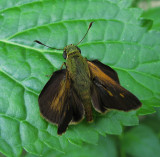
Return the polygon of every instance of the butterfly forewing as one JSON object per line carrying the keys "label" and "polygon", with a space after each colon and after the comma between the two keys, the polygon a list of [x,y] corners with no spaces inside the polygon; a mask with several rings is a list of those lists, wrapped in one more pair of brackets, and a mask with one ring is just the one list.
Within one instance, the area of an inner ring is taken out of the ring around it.
{"label": "butterfly forewing", "polygon": [[115,81],[118,83],[119,83],[119,79],[116,71],[114,70],[110,67],[104,64],[97,60],[92,60],[94,61],[88,61],[90,62],[95,66],[96,66],[104,73],[110,77]]}
{"label": "butterfly forewing", "polygon": [[[107,65],[107,67],[106,70],[101,70],[101,69],[105,69],[105,65],[103,68],[99,66],[94,62],[90,61],[88,61],[89,68],[91,73],[91,78],[93,82],[94,92],[91,93],[92,97],[93,105],[97,110],[104,112],[104,109],[115,109],[119,110],[128,111],[134,109],[136,109],[141,106],[141,103],[136,96],[135,96],[130,92],[124,88],[119,84],[118,76],[117,75],[114,71],[109,69]],[[97,97],[96,101],[96,103],[94,97],[96,96]],[[97,100],[98,98],[98,102]]]}
{"label": "butterfly forewing", "polygon": [[43,89],[39,97],[39,101],[40,111],[43,117],[44,117],[49,121],[58,125],[58,134],[61,134],[66,131],[67,128],[69,123],[72,121],[72,122],[76,122],[80,121],[83,117],[84,113],[83,107],[80,101],[75,92],[73,92],[73,90],[71,86],[71,82],[68,76],[68,74],[66,70],[61,70],[54,72],[52,76]]}

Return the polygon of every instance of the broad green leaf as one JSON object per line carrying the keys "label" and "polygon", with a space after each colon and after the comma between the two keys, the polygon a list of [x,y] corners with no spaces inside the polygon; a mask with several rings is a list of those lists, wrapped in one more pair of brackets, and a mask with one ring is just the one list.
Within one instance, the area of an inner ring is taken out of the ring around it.
{"label": "broad green leaf", "polygon": [[132,129],[128,132],[124,134],[123,141],[123,143],[122,144],[127,154],[128,154],[135,157],[144,157],[142,156],[149,157],[151,156],[158,157],[160,156],[160,142],[157,137],[155,133],[149,127],[141,125],[141,126],[136,127]]}
{"label": "broad green leaf", "polygon": [[[43,155],[46,157],[51,157],[55,156],[60,157],[83,157],[96,157],[100,155],[102,157],[118,157],[117,148],[115,139],[111,136],[103,137],[101,135],[97,144],[98,145],[93,145],[85,144],[81,147],[76,146],[74,145],[71,147],[67,147],[66,149],[66,153],[64,154],[56,153],[53,151],[45,151],[47,152]],[[27,153],[26,153],[24,157],[37,157],[31,154]]]}
{"label": "broad green leaf", "polygon": [[[156,108],[157,112],[151,115],[143,117],[140,121],[141,126],[139,127],[132,127],[129,129],[126,128],[123,134],[118,136],[114,136],[100,137],[100,138],[97,145],[93,146],[86,144],[81,147],[82,148],[73,146],[70,148],[71,147],[66,147],[66,151],[65,156],[78,157],[78,156],[91,157],[98,156],[98,155],[110,157],[108,156],[129,156],[129,155],[134,157],[153,156],[158,156],[160,151],[159,150],[160,143],[158,141],[158,137],[160,140],[160,128],[158,124],[160,123],[160,113],[159,115],[160,108]],[[59,157],[64,156],[64,154],[56,153],[54,152],[56,151],[46,151],[44,155],[46,157],[58,156]],[[36,157],[28,153],[24,156],[27,157]],[[81,149],[81,153],[80,153],[79,149]],[[152,145],[150,148],[150,144]]]}
{"label": "broad green leaf", "polygon": [[19,131],[19,122],[16,120],[12,118],[12,119],[8,117],[2,116],[0,116],[0,128],[1,132],[0,143],[0,151],[4,153],[4,155],[8,156],[8,154],[14,154],[15,156],[19,156],[22,152],[21,139]]}
{"label": "broad green leaf", "polygon": [[[65,2],[60,0],[29,0],[19,1],[1,0],[0,3],[0,89],[0,130],[1,134],[0,139],[0,151],[7,156],[20,156],[23,148],[29,153],[40,156],[49,151],[64,154],[67,147],[80,146],[84,144],[98,144],[99,134],[103,135],[108,134],[121,134],[123,126],[138,125],[137,113],[143,115],[155,112],[153,106],[160,106],[160,75],[159,71],[160,65],[160,56],[159,49],[160,47],[159,32],[152,31],[148,31],[148,23],[143,23],[139,20],[142,12],[140,9],[127,8],[131,5],[131,0],[105,0],[101,2],[98,0],[77,0],[66,0]],[[94,123],[88,124],[85,120],[81,123],[77,125],[68,127],[67,133],[60,137],[57,134],[57,127],[44,120],[40,115],[38,105],[38,95],[49,78],[45,75],[50,75],[59,68],[64,61],[62,55],[63,51],[50,50],[33,42],[35,40],[39,40],[47,45],[58,48],[62,48],[71,43],[78,43],[86,32],[88,26],[91,21],[95,21],[85,40],[79,45],[83,56],[89,59],[97,59],[113,68],[118,72],[121,84],[136,95],[142,101],[143,105],[139,112],[134,111],[126,113],[117,111],[112,111],[104,115],[95,114]]]}
{"label": "broad green leaf", "polygon": [[160,156],[160,128],[158,124],[160,123],[160,108],[157,108],[156,110],[157,112],[151,115],[146,116],[141,118],[140,121],[140,125],[129,129],[126,128],[123,134],[121,135],[120,136],[119,145],[119,149],[121,153],[121,155],[127,156],[140,157],[147,156],[145,157],[153,156],[157,157]]}
{"label": "broad green leaf", "polygon": [[[92,145],[84,144],[81,148],[77,147],[73,148],[67,148],[65,156],[67,157],[83,157],[81,156],[86,157],[95,157],[99,156],[104,157],[118,157],[116,146],[115,140],[111,137],[113,136],[107,137],[103,137],[101,136],[98,141],[97,145]],[[60,154],[59,156],[58,154],[58,157],[62,157],[65,155]],[[80,149],[80,153],[78,153],[79,151]]]}
{"label": "broad green leaf", "polygon": [[155,132],[156,136],[160,139],[160,126],[157,124],[160,124],[160,108],[156,108],[156,112],[154,114],[150,115],[147,116],[140,121],[140,124],[144,124],[149,127]]}

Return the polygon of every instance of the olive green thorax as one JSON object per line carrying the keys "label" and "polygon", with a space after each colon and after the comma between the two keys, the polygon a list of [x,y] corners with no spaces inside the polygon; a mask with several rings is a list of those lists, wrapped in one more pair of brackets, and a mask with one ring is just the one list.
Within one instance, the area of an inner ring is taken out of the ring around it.
{"label": "olive green thorax", "polygon": [[80,54],[81,54],[81,50],[76,46],[72,44],[68,45],[64,48],[63,56],[65,60],[69,55]]}

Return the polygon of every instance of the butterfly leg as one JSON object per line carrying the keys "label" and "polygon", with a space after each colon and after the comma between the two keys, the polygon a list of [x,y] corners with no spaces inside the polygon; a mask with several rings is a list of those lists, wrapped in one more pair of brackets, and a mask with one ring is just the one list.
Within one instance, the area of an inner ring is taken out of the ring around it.
{"label": "butterfly leg", "polygon": [[[60,68],[61,71],[63,67],[65,65],[66,67],[66,63],[64,61]],[[53,74],[49,75],[44,75],[47,77],[51,77],[52,75]]]}
{"label": "butterfly leg", "polygon": [[65,65],[66,67],[66,63],[64,61],[60,68],[61,71],[63,67]]}

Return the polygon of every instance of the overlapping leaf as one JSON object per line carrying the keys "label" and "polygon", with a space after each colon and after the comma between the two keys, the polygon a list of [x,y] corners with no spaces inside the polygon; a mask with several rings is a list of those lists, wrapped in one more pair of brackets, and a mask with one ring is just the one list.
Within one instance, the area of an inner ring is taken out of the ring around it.
{"label": "overlapping leaf", "polygon": [[1,0],[0,3],[0,82],[0,130],[1,136],[0,143],[0,151],[4,154],[10,156],[19,156],[23,148],[32,154],[41,155],[45,154],[49,149],[57,152],[64,153],[66,147],[77,145],[82,145],[82,143],[96,144],[98,141],[99,134],[121,134],[123,124],[128,126],[138,124],[138,120],[135,111],[127,113],[114,111],[102,116],[96,116],[94,124],[87,124],[84,120],[81,124],[74,126],[70,126],[65,135],[61,137],[57,136],[56,132],[57,128],[40,117],[37,99],[41,90],[49,78],[45,76],[52,74],[55,70],[59,69],[64,60],[61,51],[52,51],[32,42],[35,40],[39,40],[44,43],[53,47],[60,48],[72,43],[77,43],[82,37],[87,29],[89,22],[94,21],[94,24],[85,40],[78,46],[81,48],[83,56],[89,59],[98,59],[102,62],[109,65],[117,71],[119,75],[121,84],[135,94],[143,103],[143,107],[139,110],[139,114],[146,114],[154,112],[153,106],[159,106],[160,94],[160,75],[159,71],[160,65],[160,56],[159,49],[160,47],[159,32],[148,31],[147,23],[138,20],[141,14],[140,9],[127,8],[131,1],[125,0],[106,0],[102,2],[98,0],[81,0],[77,1],[73,0],[62,1],[50,0],[39,0],[17,1]]}
{"label": "overlapping leaf", "polygon": [[123,143],[123,147],[125,148],[127,154],[131,154],[129,155],[140,157],[144,156],[148,157],[153,156],[158,157],[160,156],[160,152],[159,147],[160,147],[160,143],[156,135],[153,131],[153,130],[146,126],[142,126],[136,127],[124,135]]}
{"label": "overlapping leaf", "polygon": [[142,17],[145,18],[153,20],[153,24],[152,29],[156,30],[160,30],[160,21],[159,17],[160,11],[160,7],[155,7],[157,8],[153,8],[146,11],[142,14]]}

